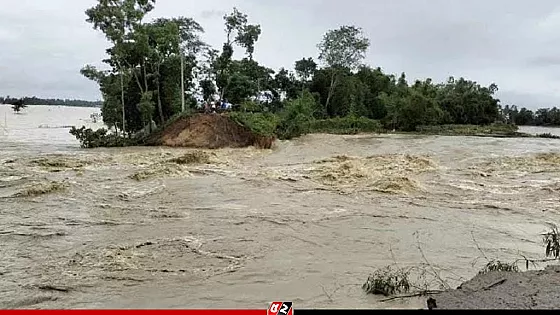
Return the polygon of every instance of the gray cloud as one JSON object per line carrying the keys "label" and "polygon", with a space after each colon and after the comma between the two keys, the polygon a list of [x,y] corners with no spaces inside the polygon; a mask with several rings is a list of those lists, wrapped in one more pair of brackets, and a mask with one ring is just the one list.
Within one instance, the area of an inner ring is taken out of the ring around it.
{"label": "gray cloud", "polygon": [[547,55],[545,56],[540,56],[529,60],[529,66],[540,66],[544,67],[553,66],[560,66],[560,55]]}
{"label": "gray cloud", "polygon": [[[560,76],[557,72],[560,61],[560,3],[552,0],[542,0],[538,2],[496,0],[492,1],[404,0],[391,1],[335,0],[282,0],[229,0],[199,1],[161,0],[150,17],[186,15],[196,18],[206,28],[205,41],[219,48],[224,39],[222,16],[234,6],[248,14],[251,22],[262,24],[263,34],[256,48],[255,59],[272,68],[293,67],[294,61],[302,57],[317,56],[316,45],[325,31],[343,24],[352,24],[362,27],[373,43],[366,62],[392,73],[406,72],[409,80],[430,77],[440,82],[451,75],[456,77],[463,76],[486,85],[496,81],[500,88],[499,96],[502,101],[530,107],[550,106],[560,104]],[[56,0],[46,1],[20,0],[0,10],[0,94],[92,98],[100,98],[96,85],[80,76],[79,69],[86,63],[99,64],[107,44],[102,35],[92,29],[85,21],[84,10],[94,4],[96,0]]]}
{"label": "gray cloud", "polygon": [[222,18],[227,12],[223,10],[203,10],[200,14],[201,18],[205,19],[216,18],[214,17]]}

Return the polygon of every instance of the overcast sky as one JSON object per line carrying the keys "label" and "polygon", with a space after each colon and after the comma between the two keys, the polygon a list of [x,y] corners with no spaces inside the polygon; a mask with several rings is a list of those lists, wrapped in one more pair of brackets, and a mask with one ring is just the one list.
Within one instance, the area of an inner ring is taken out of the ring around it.
{"label": "overcast sky", "polygon": [[[220,48],[224,40],[222,16],[235,6],[248,15],[250,23],[261,24],[263,33],[256,47],[255,59],[267,66],[276,69],[282,67],[293,68],[294,61],[306,57],[317,57],[316,45],[326,30],[345,24],[351,24],[362,27],[372,42],[366,63],[379,67],[390,73],[406,72],[410,83],[413,79],[430,77],[437,81],[445,80],[450,75],[457,77],[463,76],[486,85],[495,81],[500,88],[499,97],[503,104],[512,103],[533,108],[560,105],[560,2],[553,0],[392,0],[208,0],[157,0],[156,7],[149,17],[182,15],[195,18],[206,30],[204,37],[208,43]],[[87,63],[99,65],[108,44],[102,35],[85,22],[85,10],[95,4],[96,0],[1,0],[5,2],[0,12],[0,95],[78,98],[91,100],[101,98],[97,86],[80,75],[78,70]]]}

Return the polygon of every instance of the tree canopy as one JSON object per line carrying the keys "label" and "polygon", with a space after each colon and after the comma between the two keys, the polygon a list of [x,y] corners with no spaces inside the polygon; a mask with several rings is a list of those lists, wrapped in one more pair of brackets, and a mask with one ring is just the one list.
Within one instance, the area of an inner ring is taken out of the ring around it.
{"label": "tree canopy", "polygon": [[506,105],[502,110],[505,121],[518,125],[545,126],[560,126],[560,111],[557,107],[549,108],[541,108],[533,111],[524,107],[520,109],[515,105]]}
{"label": "tree canopy", "polygon": [[[556,109],[533,112],[512,107],[502,108],[495,94],[498,88],[495,84],[484,86],[466,78],[449,78],[446,82],[436,83],[430,79],[416,80],[409,85],[405,72],[398,76],[384,72],[382,68],[369,66],[364,61],[371,42],[360,27],[349,25],[326,31],[323,37],[318,39],[317,57],[306,56],[292,64],[292,68],[270,69],[256,59],[259,39],[267,34],[260,25],[252,23],[248,15],[235,8],[223,17],[224,41],[218,50],[202,41],[203,27],[192,18],[183,16],[157,18],[150,21],[145,20],[146,15],[155,8],[155,0],[98,0],[97,4],[86,11],[87,22],[105,35],[110,44],[104,62],[109,69],[99,70],[92,66],[86,66],[80,71],[84,76],[98,83],[103,96],[102,119],[109,126],[132,133],[143,129],[154,120],[159,126],[181,112],[181,104],[184,99],[191,109],[199,102],[226,99],[239,111],[264,112],[302,122],[312,119],[325,119],[349,117],[377,120],[387,128],[412,131],[423,125],[454,124],[487,124],[506,121],[524,124],[560,124],[560,115]],[[281,130],[296,130],[286,122]],[[239,49],[243,54],[234,54]]]}

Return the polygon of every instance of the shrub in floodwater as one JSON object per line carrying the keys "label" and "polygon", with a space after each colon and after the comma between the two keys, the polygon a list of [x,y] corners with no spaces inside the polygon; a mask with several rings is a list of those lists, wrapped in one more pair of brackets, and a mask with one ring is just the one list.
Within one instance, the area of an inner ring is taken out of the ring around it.
{"label": "shrub in floodwater", "polygon": [[314,119],[314,114],[318,107],[318,103],[312,94],[307,91],[305,91],[301,96],[296,99],[286,102],[286,103],[283,109],[279,114],[279,119],[276,133],[279,138],[284,140],[298,137],[308,133],[310,130],[310,124]]}
{"label": "shrub in floodwater", "polygon": [[190,152],[183,155],[182,156],[171,159],[168,161],[170,162],[183,165],[188,164],[207,164],[211,163],[211,156],[209,153],[202,151],[193,151],[195,152]]}
{"label": "shrub in floodwater", "polygon": [[502,263],[501,261],[497,260],[490,260],[486,265],[480,272],[479,270],[479,274],[486,274],[492,272],[519,272],[519,269],[516,263]]}
{"label": "shrub in floodwater", "polygon": [[11,104],[13,105],[12,108],[16,114],[17,113],[18,113],[23,109],[27,107],[27,105],[25,105],[23,99],[21,99]]}
{"label": "shrub in floodwater", "polygon": [[411,285],[409,281],[409,271],[399,269],[395,270],[389,266],[384,269],[379,269],[369,276],[367,280],[362,287],[367,294],[384,295],[386,296],[398,293],[406,293],[410,291]]}
{"label": "shrub in floodwater", "polygon": [[416,131],[421,133],[428,134],[452,135],[467,136],[477,135],[480,134],[514,136],[522,136],[518,132],[518,126],[509,124],[497,123],[487,125],[442,125],[420,126],[416,127]]}
{"label": "shrub in floodwater", "polygon": [[103,128],[94,131],[90,128],[86,129],[83,125],[80,129],[73,126],[70,130],[70,134],[74,135],[76,139],[80,141],[81,147],[85,148],[108,147],[120,147],[132,145],[136,144],[136,141],[131,139],[127,139],[118,135],[109,133],[107,129]]}
{"label": "shrub in floodwater", "polygon": [[542,134],[537,134],[536,137],[541,138],[560,139],[560,136],[554,135],[550,133],[544,133]]}
{"label": "shrub in floodwater", "polygon": [[550,230],[549,232],[543,234],[543,240],[546,247],[546,257],[553,257],[557,260],[560,256],[560,232],[556,224],[551,223],[547,223]]}

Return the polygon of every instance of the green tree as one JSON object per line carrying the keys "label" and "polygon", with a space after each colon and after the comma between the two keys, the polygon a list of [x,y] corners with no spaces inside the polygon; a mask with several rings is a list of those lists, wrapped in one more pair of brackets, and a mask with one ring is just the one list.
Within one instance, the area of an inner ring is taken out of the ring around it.
{"label": "green tree", "polygon": [[[195,21],[190,18],[180,17],[171,19],[164,18],[160,18],[150,23],[145,24],[142,29],[147,37],[148,43],[145,51],[148,56],[149,72],[148,78],[152,78],[156,87],[154,92],[157,97],[157,105],[160,121],[163,124],[167,118],[164,112],[162,101],[162,81],[164,80],[161,69],[165,62],[176,56],[186,53],[189,54],[182,59],[194,60],[196,55],[205,45],[200,38],[199,34],[203,32],[203,28]],[[192,68],[182,72],[187,73],[189,78],[192,74]],[[181,49],[181,46],[185,46],[186,50]],[[180,64],[178,70],[180,73]],[[168,62],[168,66],[172,65]]]}
{"label": "green tree", "polygon": [[283,68],[281,68],[275,75],[273,84],[273,88],[276,92],[276,96],[279,98],[282,93],[285,93],[285,97],[289,99],[293,99],[297,98],[298,94],[297,82],[294,74],[291,72]]}
{"label": "green tree", "polygon": [[123,119],[127,116],[122,114],[125,110],[123,100],[121,97],[121,92],[123,88],[123,82],[128,82],[128,79],[121,81],[121,77],[114,74],[109,71],[100,71],[95,66],[87,65],[80,70],[80,72],[83,76],[98,83],[104,100],[101,110],[104,123],[108,126],[114,127],[116,132],[118,130],[118,126],[124,126]]}
{"label": "green tree", "polygon": [[[228,100],[237,99],[255,86],[259,86],[261,82],[262,77],[254,77],[247,74],[253,69],[258,69],[254,65],[259,63],[253,62],[254,47],[261,33],[261,29],[260,25],[249,25],[247,15],[240,12],[235,6],[232,12],[224,16],[226,37],[226,41],[223,45],[221,54],[215,61],[212,66],[217,88],[221,98],[227,98]],[[233,63],[234,43],[245,49],[249,60]],[[230,89],[234,90],[232,92],[228,91]],[[209,83],[204,85],[208,87]]]}
{"label": "green tree", "polygon": [[308,84],[310,79],[311,79],[317,70],[317,63],[310,56],[309,58],[303,58],[295,62],[295,69],[297,76],[301,79],[302,92]]}
{"label": "green tree", "polygon": [[493,97],[498,88],[494,83],[487,87],[482,87],[474,81],[467,80],[463,78],[456,80],[451,76],[445,84],[440,85],[437,100],[439,105],[446,113],[448,123],[461,124],[471,124],[480,125],[492,123],[501,120],[499,108],[499,100]]}
{"label": "green tree", "polygon": [[150,92],[146,92],[142,93],[138,108],[140,112],[142,119],[143,125],[148,125],[151,133],[151,128],[152,114],[154,110],[154,103],[152,100],[153,96],[151,90]]}
{"label": "green tree", "polygon": [[[146,14],[150,12],[154,8],[155,0],[98,0],[98,4],[86,10],[87,22],[93,24],[93,28],[97,30],[101,30],[112,44],[116,48],[124,44],[127,36],[139,25]],[[121,96],[123,131],[124,133],[126,129],[125,124],[125,105],[124,94],[125,96],[124,76],[125,68],[122,63],[121,59],[123,56],[120,49],[112,49],[115,53],[112,62],[117,65],[117,69],[121,78]]]}
{"label": "green tree", "polygon": [[395,85],[391,76],[384,74],[380,67],[373,69],[370,67],[362,66],[356,74],[357,78],[364,84],[364,107],[366,112],[365,116],[370,118],[379,120],[384,118],[387,114],[387,110],[384,105],[379,99],[380,93],[385,93],[389,94],[393,93],[395,89]]}
{"label": "green tree", "polygon": [[199,63],[199,67],[196,68],[199,80],[199,87],[202,93],[204,101],[208,101],[217,93],[216,80],[218,59],[219,57],[219,51],[210,47],[206,47],[203,51],[203,61]]}
{"label": "green tree", "polygon": [[370,44],[369,40],[363,34],[361,29],[354,26],[343,26],[338,29],[328,31],[324,36],[322,40],[318,45],[320,53],[319,58],[322,62],[333,70],[331,74],[329,92],[326,101],[325,107],[328,107],[335,88],[340,70],[345,69],[354,70],[360,65],[365,56]]}
{"label": "green tree", "polygon": [[308,92],[305,93],[296,99],[288,101],[285,107],[280,114],[280,121],[278,125],[277,133],[281,139],[289,139],[300,136],[308,132],[310,123],[313,119],[314,111],[316,107],[316,102],[313,96]]}
{"label": "green tree", "polygon": [[239,33],[246,26],[247,22],[247,15],[242,13],[235,6],[231,13],[224,16],[226,36],[226,44],[231,46],[232,42],[232,37],[234,38],[235,33]]}
{"label": "green tree", "polygon": [[252,61],[255,48],[255,44],[258,40],[261,33],[261,29],[260,25],[243,25],[241,29],[236,38],[236,42],[240,46],[244,48],[249,59]]}
{"label": "green tree", "polygon": [[240,104],[250,97],[258,95],[260,91],[268,89],[272,87],[273,81],[272,75],[274,71],[259,64],[256,61],[245,58],[245,59],[232,61],[230,68],[231,73],[228,81],[227,88],[223,94],[223,98],[234,104]]}
{"label": "green tree", "polygon": [[388,95],[383,92],[380,98],[388,110],[389,125],[396,129],[407,131],[415,131],[418,126],[425,125],[435,125],[440,123],[443,114],[441,109],[433,98],[428,97],[416,89],[409,89],[405,95],[396,95],[398,94]]}

